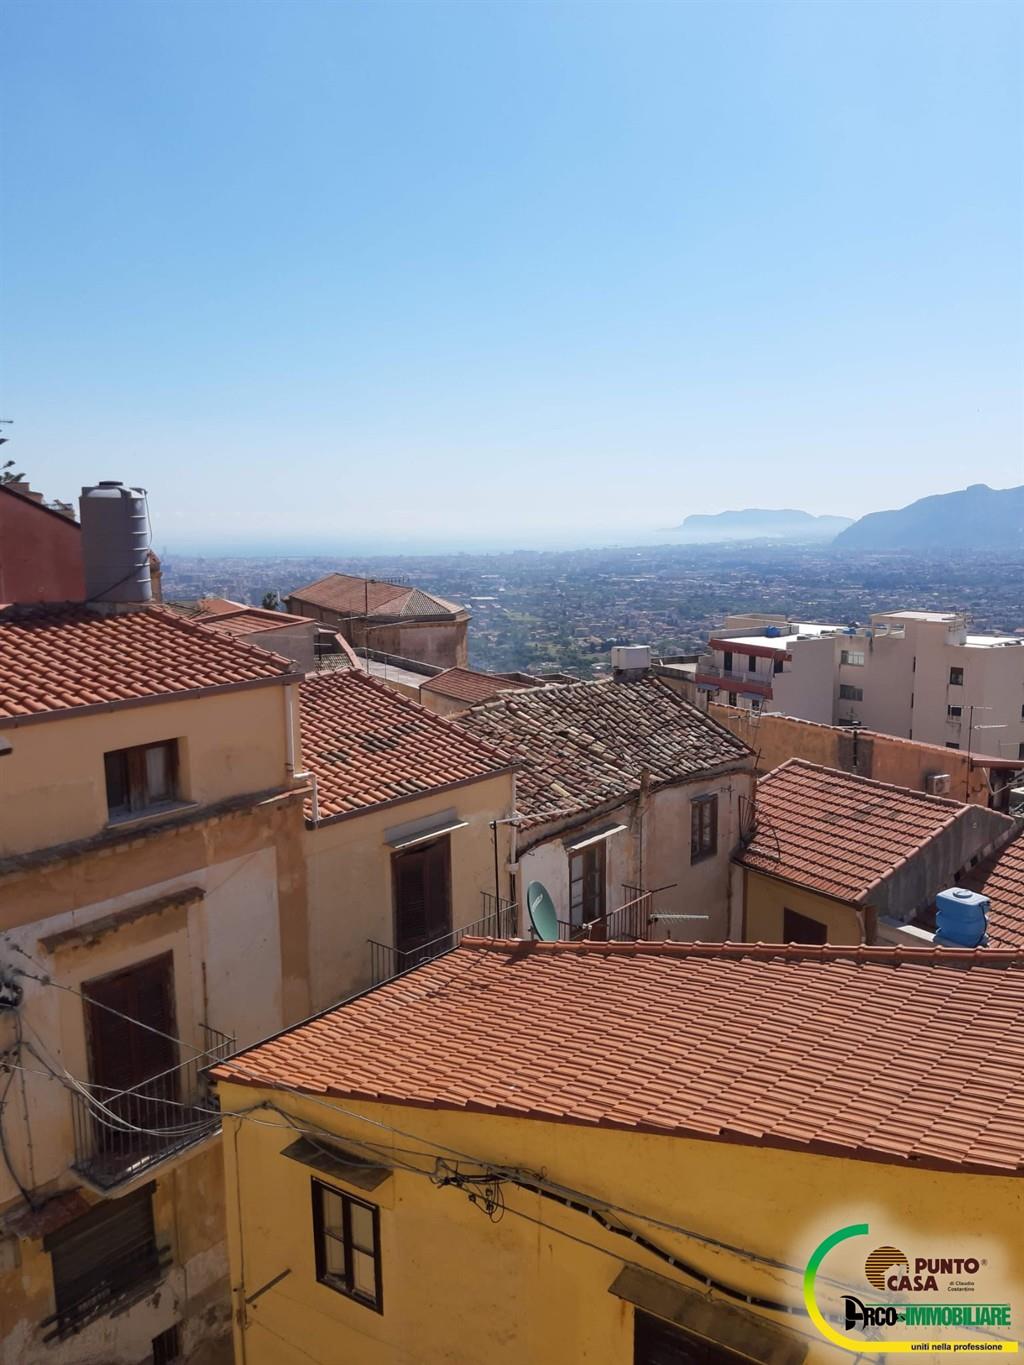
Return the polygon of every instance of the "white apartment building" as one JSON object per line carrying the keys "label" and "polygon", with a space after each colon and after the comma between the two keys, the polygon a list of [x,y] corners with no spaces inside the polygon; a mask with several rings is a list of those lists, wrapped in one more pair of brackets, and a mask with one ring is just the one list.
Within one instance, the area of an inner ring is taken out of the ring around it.
{"label": "white apartment building", "polygon": [[780,616],[731,615],[709,641],[708,653],[698,662],[694,681],[716,701],[832,724],[856,725],[909,739],[1024,762],[1024,637],[969,634],[966,615],[952,612],[899,611],[873,614],[869,627],[789,622]]}

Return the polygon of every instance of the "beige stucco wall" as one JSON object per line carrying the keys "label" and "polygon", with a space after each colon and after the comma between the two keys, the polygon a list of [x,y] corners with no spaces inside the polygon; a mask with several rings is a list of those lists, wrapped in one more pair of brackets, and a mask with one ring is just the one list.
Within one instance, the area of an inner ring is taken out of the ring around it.
{"label": "beige stucco wall", "polygon": [[204,805],[245,793],[270,790],[286,784],[285,709],[293,686],[274,685],[178,701],[117,708],[90,715],[47,720],[2,730],[14,749],[0,764],[0,857],[90,837],[106,827],[108,818],[103,754],[112,750],[170,739],[179,740],[182,799]]}
{"label": "beige stucco wall", "polygon": [[870,934],[865,935],[860,913],[853,905],[834,900],[811,891],[762,874],[752,869],[744,869],[745,927],[743,937],[746,942],[784,943],[784,909],[789,909],[826,925],[828,929],[828,942],[836,944],[856,944],[871,940]]}
{"label": "beige stucco wall", "polygon": [[[872,626],[903,627],[902,635],[877,634],[856,646],[867,651],[866,668],[856,670],[864,675],[864,700],[850,712],[867,726],[937,745],[958,744],[962,750],[1016,760],[1024,735],[1024,646],[987,647],[956,643],[957,635],[943,622],[918,621],[882,613],[872,615]],[[964,669],[964,685],[950,685],[950,668]],[[962,706],[963,716],[951,720],[946,713],[949,705]],[[970,706],[975,708],[973,740],[970,735]]]}
{"label": "beige stucco wall", "polygon": [[[14,1169],[36,1190],[48,1195],[81,1183],[70,1167],[74,1156],[71,1097],[51,1068],[88,1080],[86,1021],[80,990],[90,980],[170,952],[174,961],[175,1035],[192,1048],[206,1046],[200,1023],[250,1043],[309,1012],[304,869],[301,841],[301,791],[170,828],[137,830],[111,846],[20,866],[0,878],[0,929],[6,934],[0,960],[21,967],[23,1036],[42,1056],[23,1052],[14,1105],[5,1112],[5,1132]],[[39,1238],[23,1238],[11,1249],[16,1263],[0,1277],[0,1365],[101,1361],[115,1365],[139,1365],[155,1335],[180,1320],[186,1347],[224,1335],[228,1311],[219,1139],[208,1139],[169,1165],[159,1166],[154,1210],[158,1239],[171,1247],[175,1259],[158,1292],[116,1317],[105,1316],[67,1343],[42,1347],[37,1324],[54,1310],[51,1264]],[[73,942],[49,946],[43,941],[191,887],[204,893],[188,903],[102,928]],[[5,1165],[0,1165],[0,1212],[20,1205],[20,1195]],[[0,1050],[15,1042],[13,1015],[0,1017]],[[195,1055],[186,1045],[180,1060]]]}
{"label": "beige stucco wall", "polygon": [[[569,920],[569,852],[565,844],[609,824],[620,823],[628,827],[606,840],[606,907],[610,913],[630,899],[626,886],[657,890],[650,906],[655,913],[699,915],[706,918],[660,925],[653,936],[687,940],[724,940],[729,934],[731,895],[730,859],[739,842],[743,798],[751,798],[753,779],[751,771],[736,771],[715,777],[662,787],[647,794],[643,801],[635,800],[565,830],[556,831],[539,843],[543,829],[522,831],[519,845],[533,845],[519,857],[518,900],[524,908],[527,887],[531,881],[541,881],[552,896],[560,919]],[[693,800],[713,793],[719,797],[717,854],[694,863],[690,862],[690,807]],[[528,932],[528,919],[523,919],[522,932]]]}
{"label": "beige stucco wall", "polygon": [[[369,938],[391,946],[394,942],[393,902],[390,833],[421,821],[428,821],[450,812],[469,826],[451,833],[452,917],[453,929],[476,922],[484,913],[481,893],[494,891],[494,858],[490,821],[511,815],[513,798],[512,773],[504,774],[394,805],[370,809],[364,814],[306,829],[304,843],[308,871],[310,972],[313,1008],[318,1010],[370,984]],[[499,826],[499,863],[503,894],[507,894],[506,865],[510,857],[509,825]]]}
{"label": "beige stucco wall", "polygon": [[866,730],[818,724],[789,716],[765,713],[758,717],[743,709],[710,704],[709,715],[756,750],[758,772],[764,774],[793,757],[915,790],[925,790],[926,777],[947,772],[951,778],[950,796],[981,805],[989,805],[990,789],[985,769],[971,768],[967,752],[959,752]]}

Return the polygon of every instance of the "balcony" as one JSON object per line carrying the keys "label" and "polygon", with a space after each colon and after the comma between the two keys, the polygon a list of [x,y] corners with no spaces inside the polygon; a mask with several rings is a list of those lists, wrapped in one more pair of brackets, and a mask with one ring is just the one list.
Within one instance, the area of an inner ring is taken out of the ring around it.
{"label": "balcony", "polygon": [[652,921],[653,903],[653,892],[638,892],[619,908],[578,926],[559,919],[559,938],[563,941],[643,941],[649,938]]}
{"label": "balcony", "polygon": [[131,1181],[152,1167],[220,1130],[216,1098],[205,1074],[206,1069],[235,1051],[235,1039],[203,1024],[200,1028],[205,1049],[189,1060],[125,1091],[94,1085],[72,1094],[74,1149],[73,1168],[94,1186],[105,1192]]}
{"label": "balcony", "polygon": [[746,693],[770,700],[773,695],[771,682],[748,671],[726,670],[704,658],[698,663],[695,675],[696,685],[721,690]]}
{"label": "balcony", "polygon": [[508,939],[518,936],[518,906],[514,903],[483,892],[483,902],[485,913],[481,919],[453,930],[444,935],[407,950],[401,950],[371,939],[367,941],[370,952],[370,976],[373,987],[395,978],[458,947],[464,937],[478,937]]}

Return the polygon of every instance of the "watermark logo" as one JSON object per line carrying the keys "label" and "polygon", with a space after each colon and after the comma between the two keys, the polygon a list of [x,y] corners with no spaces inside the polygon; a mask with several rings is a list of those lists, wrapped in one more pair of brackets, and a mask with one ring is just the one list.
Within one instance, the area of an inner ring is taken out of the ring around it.
{"label": "watermark logo", "polygon": [[[882,1244],[869,1251],[862,1266],[868,1290],[862,1295],[846,1291],[841,1296],[842,1314],[830,1320],[820,1309],[816,1286],[820,1269],[831,1252],[854,1239],[869,1236],[868,1224],[852,1224],[831,1234],[813,1251],[804,1274],[804,1300],[809,1316],[822,1336],[834,1345],[861,1354],[880,1354],[950,1352],[958,1354],[1018,1354],[1019,1342],[1008,1338],[1013,1325],[1010,1303],[985,1301],[977,1279],[985,1262],[970,1254],[933,1256],[908,1254],[893,1244]],[[880,1300],[871,1295],[872,1289],[885,1297]]]}

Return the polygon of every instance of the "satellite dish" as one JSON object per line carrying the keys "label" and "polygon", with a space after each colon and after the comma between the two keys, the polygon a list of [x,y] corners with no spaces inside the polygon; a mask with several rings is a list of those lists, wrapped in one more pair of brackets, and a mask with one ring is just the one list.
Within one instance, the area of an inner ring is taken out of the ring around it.
{"label": "satellite dish", "polygon": [[549,893],[542,883],[535,881],[530,883],[527,889],[527,907],[532,929],[535,936],[542,941],[556,941],[560,938],[557,915],[553,901]]}

